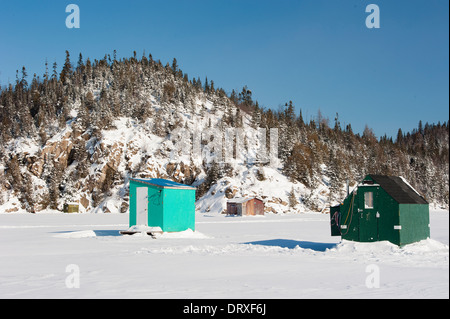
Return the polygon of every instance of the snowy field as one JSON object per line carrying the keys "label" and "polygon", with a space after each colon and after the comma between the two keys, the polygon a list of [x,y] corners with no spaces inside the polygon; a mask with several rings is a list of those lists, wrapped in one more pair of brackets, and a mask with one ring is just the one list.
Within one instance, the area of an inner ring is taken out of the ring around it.
{"label": "snowy field", "polygon": [[53,213],[25,214],[0,214],[0,298],[288,298],[449,298],[449,211],[431,211],[431,239],[400,248],[386,242],[368,243],[340,242],[340,238],[329,236],[329,216],[320,214],[300,214],[270,215],[262,217],[228,217],[221,215],[196,215],[196,231],[162,235],[157,239],[142,235],[122,236],[117,232],[128,228],[128,214],[69,214]]}

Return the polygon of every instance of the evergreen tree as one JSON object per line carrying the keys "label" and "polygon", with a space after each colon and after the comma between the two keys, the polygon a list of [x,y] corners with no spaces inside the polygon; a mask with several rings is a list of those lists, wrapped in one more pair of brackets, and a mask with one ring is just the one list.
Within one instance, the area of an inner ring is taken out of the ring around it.
{"label": "evergreen tree", "polygon": [[28,83],[26,79],[28,75],[26,71],[25,66],[23,66],[22,71],[22,77],[20,83],[23,88],[27,88],[28,87]]}
{"label": "evergreen tree", "polygon": [[295,208],[294,207],[299,204],[298,203],[296,195],[294,189],[293,185],[291,189],[291,190],[288,196],[289,203],[289,207],[291,208]]}
{"label": "evergreen tree", "polygon": [[341,193],[340,195],[341,183],[342,185],[341,174],[342,168],[340,164],[340,159],[332,148],[329,153],[329,157],[327,163],[327,175],[329,179],[329,200],[330,204],[334,199],[340,199]]}
{"label": "evergreen tree", "polygon": [[69,51],[66,50],[66,57],[65,62],[63,66],[62,70],[60,74],[60,81],[64,84],[66,84],[67,81],[70,77],[72,72],[72,68],[70,60],[70,56]]}
{"label": "evergreen tree", "polygon": [[178,59],[174,58],[172,64],[172,70],[174,75],[177,74],[179,68],[178,65],[177,60]]}
{"label": "evergreen tree", "polygon": [[209,94],[210,90],[209,81],[208,83],[208,79],[206,76],[205,81],[204,88],[204,92],[207,94]]}
{"label": "evergreen tree", "polygon": [[251,121],[251,125],[253,129],[257,129],[260,126],[261,122],[261,110],[257,101],[256,102],[253,108],[252,116]]}
{"label": "evergreen tree", "polygon": [[57,79],[57,74],[58,76],[57,69],[57,65],[56,60],[53,64],[53,70],[51,78],[53,79]]}
{"label": "evergreen tree", "polygon": [[247,109],[249,107],[253,105],[252,95],[252,91],[247,88],[247,86],[244,86],[242,89],[241,93],[239,93],[239,97],[238,100],[241,105],[245,108]]}
{"label": "evergreen tree", "polygon": [[82,54],[81,52],[79,55],[79,57],[77,65],[77,72],[79,73],[83,73],[84,69],[84,66]]}

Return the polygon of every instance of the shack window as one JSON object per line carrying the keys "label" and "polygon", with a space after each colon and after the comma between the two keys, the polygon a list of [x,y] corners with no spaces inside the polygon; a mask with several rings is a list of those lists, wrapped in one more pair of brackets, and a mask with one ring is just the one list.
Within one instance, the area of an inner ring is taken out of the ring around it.
{"label": "shack window", "polygon": [[373,192],[368,192],[364,193],[365,208],[367,209],[371,209],[374,208],[373,203]]}

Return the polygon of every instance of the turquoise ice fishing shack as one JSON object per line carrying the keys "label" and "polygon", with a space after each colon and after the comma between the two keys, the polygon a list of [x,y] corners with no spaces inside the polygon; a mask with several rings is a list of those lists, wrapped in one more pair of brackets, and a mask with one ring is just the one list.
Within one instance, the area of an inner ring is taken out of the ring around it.
{"label": "turquoise ice fishing shack", "polygon": [[184,231],[190,229],[195,232],[195,194],[196,188],[168,180],[155,178],[151,179],[130,179],[129,192],[130,196],[129,211],[129,226],[139,226],[160,227],[163,232],[175,232]]}

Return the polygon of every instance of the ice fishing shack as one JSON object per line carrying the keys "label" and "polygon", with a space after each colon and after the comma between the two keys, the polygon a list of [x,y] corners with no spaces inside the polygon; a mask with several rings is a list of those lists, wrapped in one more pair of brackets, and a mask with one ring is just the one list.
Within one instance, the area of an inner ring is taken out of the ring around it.
{"label": "ice fishing shack", "polygon": [[361,242],[388,241],[400,246],[426,239],[430,237],[429,204],[404,178],[395,176],[373,175],[367,175],[345,199],[341,205],[330,207],[331,231],[332,236],[341,236],[342,239]]}
{"label": "ice fishing shack", "polygon": [[237,198],[231,199],[227,201],[227,215],[249,216],[254,215],[264,215],[264,203],[261,199],[254,197],[250,198]]}
{"label": "ice fishing shack", "polygon": [[140,226],[159,227],[165,232],[175,232],[184,231],[190,229],[195,231],[195,194],[196,188],[168,180],[155,178],[151,179],[134,179],[130,179],[129,190],[130,197],[129,210],[129,226]]}

